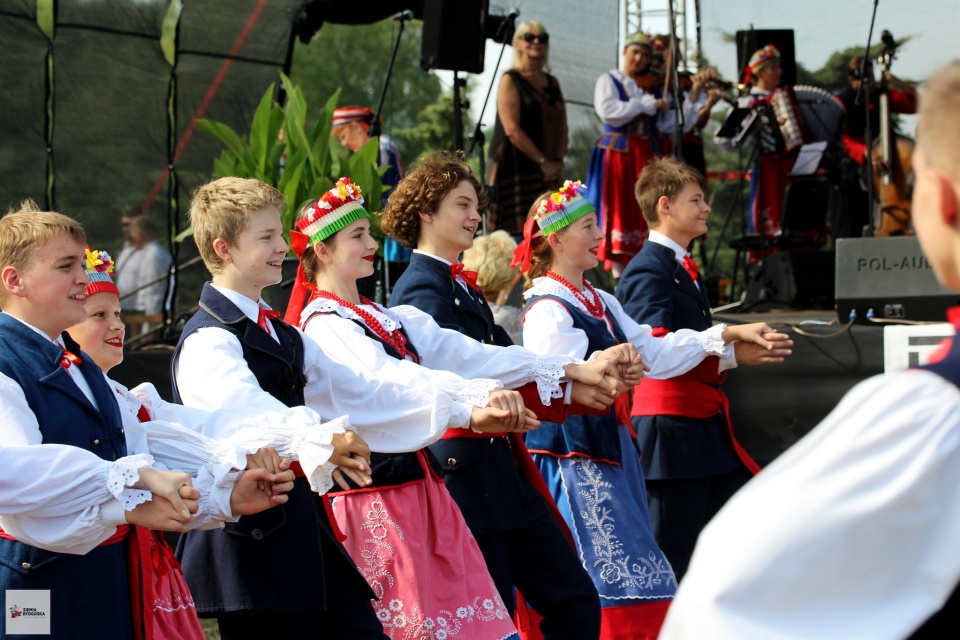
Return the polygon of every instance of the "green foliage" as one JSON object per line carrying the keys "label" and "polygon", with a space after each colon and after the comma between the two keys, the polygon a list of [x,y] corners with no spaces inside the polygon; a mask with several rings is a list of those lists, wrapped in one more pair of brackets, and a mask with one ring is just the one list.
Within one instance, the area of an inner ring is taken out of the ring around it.
{"label": "green foliage", "polygon": [[36,6],[37,24],[41,31],[46,35],[48,39],[53,40],[54,32],[54,0],[37,0]]}
{"label": "green foliage", "polygon": [[[374,24],[354,25],[325,24],[307,46],[297,41],[290,75],[302,89],[310,105],[319,105],[337,89],[341,89],[339,104],[365,106],[375,110],[389,63],[398,23],[391,18]],[[445,93],[436,74],[422,70],[418,64],[422,25],[416,21],[407,24],[401,39],[393,72],[382,112],[383,132],[393,136],[404,160],[418,158],[425,149],[449,146],[453,138],[451,125],[452,103],[449,98],[440,98]],[[445,132],[441,133],[435,129],[444,114],[447,120]],[[433,144],[438,138],[442,144]]]}
{"label": "green foliage", "polygon": [[268,88],[254,114],[249,135],[243,136],[225,124],[205,119],[198,120],[198,129],[216,138],[226,147],[214,164],[214,172],[217,177],[232,176],[257,179],[274,186],[285,195],[287,206],[282,216],[285,232],[292,227],[297,213],[304,204],[328,191],[341,175],[347,175],[362,188],[366,203],[379,204],[383,188],[378,167],[379,151],[376,139],[368,140],[360,150],[345,160],[337,156],[340,145],[331,139],[332,115],[339,97],[339,90],[331,95],[315,119],[308,120],[309,109],[303,90],[286,76],[280,74],[287,100],[283,106],[274,99],[275,85]]}
{"label": "green foliage", "polygon": [[[418,159],[430,151],[441,149],[454,151],[454,142],[455,138],[453,126],[454,107],[452,90],[440,96],[436,102],[425,105],[417,115],[417,120],[414,126],[397,130],[395,143],[401,140],[407,141],[409,147],[418,151],[416,156],[407,156]],[[462,112],[465,150],[469,148],[470,139],[474,126],[470,119],[468,106],[464,105]],[[473,85],[472,79],[467,81],[467,86],[461,89],[463,95],[468,95]]]}
{"label": "green foliage", "polygon": [[176,34],[182,10],[182,0],[171,0],[161,26],[161,34],[160,45],[165,59],[171,67],[175,66],[176,60]]}

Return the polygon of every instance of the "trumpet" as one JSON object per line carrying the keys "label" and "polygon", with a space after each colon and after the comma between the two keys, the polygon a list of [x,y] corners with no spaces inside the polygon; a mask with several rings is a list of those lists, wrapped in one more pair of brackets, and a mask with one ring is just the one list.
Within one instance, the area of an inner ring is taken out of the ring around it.
{"label": "trumpet", "polygon": [[746,93],[750,90],[747,85],[733,82],[719,77],[708,78],[705,82],[705,87],[708,89],[719,89],[725,92],[735,92],[738,96]]}
{"label": "trumpet", "polygon": [[749,93],[749,86],[741,83],[736,83],[717,76],[706,79],[704,87],[709,90],[717,89],[723,92],[722,99],[732,105],[736,106],[737,102],[740,97]]}

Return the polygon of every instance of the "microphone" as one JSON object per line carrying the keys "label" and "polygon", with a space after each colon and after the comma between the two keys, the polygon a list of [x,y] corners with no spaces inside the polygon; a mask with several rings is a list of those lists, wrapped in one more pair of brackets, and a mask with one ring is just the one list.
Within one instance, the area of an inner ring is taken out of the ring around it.
{"label": "microphone", "polygon": [[516,29],[514,25],[516,18],[520,16],[520,12],[519,8],[515,8],[506,16],[500,18],[500,23],[492,39],[496,42],[501,43],[505,42],[507,39],[507,33],[509,30],[509,38],[512,39],[513,31]]}
{"label": "microphone", "polygon": [[886,47],[890,49],[894,49],[898,46],[889,30],[883,30],[881,36],[881,41]]}
{"label": "microphone", "polygon": [[407,20],[411,20],[415,18],[413,11],[408,9],[401,12],[395,16],[394,16],[393,20],[402,22]]}

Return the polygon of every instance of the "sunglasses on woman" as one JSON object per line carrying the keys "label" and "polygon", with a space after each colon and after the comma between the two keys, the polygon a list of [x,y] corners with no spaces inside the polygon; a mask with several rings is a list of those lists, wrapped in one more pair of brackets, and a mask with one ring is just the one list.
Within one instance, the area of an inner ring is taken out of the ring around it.
{"label": "sunglasses on woman", "polygon": [[539,42],[546,45],[549,41],[549,34],[545,32],[544,33],[538,34],[529,33],[523,34],[522,38],[525,42],[530,43]]}

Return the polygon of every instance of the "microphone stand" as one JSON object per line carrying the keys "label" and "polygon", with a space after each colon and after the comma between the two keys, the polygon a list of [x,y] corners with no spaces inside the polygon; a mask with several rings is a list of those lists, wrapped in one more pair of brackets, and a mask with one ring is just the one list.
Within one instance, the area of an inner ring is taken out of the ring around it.
{"label": "microphone stand", "polygon": [[873,135],[871,124],[870,101],[871,103],[870,85],[872,81],[872,67],[870,63],[870,48],[877,10],[879,0],[874,0],[867,42],[860,69],[860,84],[855,100],[856,105],[860,104],[861,96],[863,99],[865,118],[864,139],[867,147],[866,168],[866,175],[868,202],[870,214],[869,223],[863,230],[863,237],[874,237],[874,231],[878,226],[876,207],[874,200],[873,160]]}
{"label": "microphone stand", "polygon": [[683,148],[682,148],[684,121],[683,105],[681,100],[682,96],[679,85],[679,66],[678,49],[676,30],[676,21],[674,9],[674,0],[669,1],[669,18],[671,26],[671,48],[672,64],[669,70],[674,108],[676,112],[675,123],[675,129],[673,133],[674,143],[673,154],[679,161],[683,162]]}
{"label": "microphone stand", "polygon": [[376,110],[371,124],[368,130],[369,137],[379,137],[380,133],[380,118],[385,98],[386,93],[393,71],[402,35],[405,27],[406,21],[413,18],[413,12],[408,10],[400,13],[394,19],[399,22],[399,28],[392,50],[387,72],[382,85]]}
{"label": "microphone stand", "polygon": [[[488,86],[484,101],[479,114],[474,131],[470,137],[471,145],[467,152],[468,156],[478,147],[479,172],[481,181],[486,182],[485,157],[485,148],[486,138],[482,128],[482,119],[489,101],[496,78],[492,77]],[[493,40],[498,40],[504,33],[513,33],[515,20],[519,15],[519,11],[514,11],[502,22]],[[507,44],[507,38],[503,38],[495,69],[499,69]],[[482,219],[482,233],[487,234],[486,226],[487,218],[485,213]]]}
{"label": "microphone stand", "polygon": [[[393,18],[399,22],[399,28],[393,46],[386,75],[382,85],[376,110],[367,133],[372,138],[379,138],[381,131],[380,119],[386,94],[392,75],[402,35],[407,21],[413,18],[413,11],[405,10]],[[386,305],[390,294],[390,261],[386,259],[386,252],[382,261],[382,279],[378,280],[374,296],[379,304]],[[378,153],[378,161],[380,157]]]}
{"label": "microphone stand", "polygon": [[463,107],[461,93],[461,88],[466,86],[466,79],[461,79],[458,75],[459,71],[453,70],[453,93],[454,111],[453,116],[454,138],[454,149],[461,150],[464,148],[463,123],[462,111]]}

